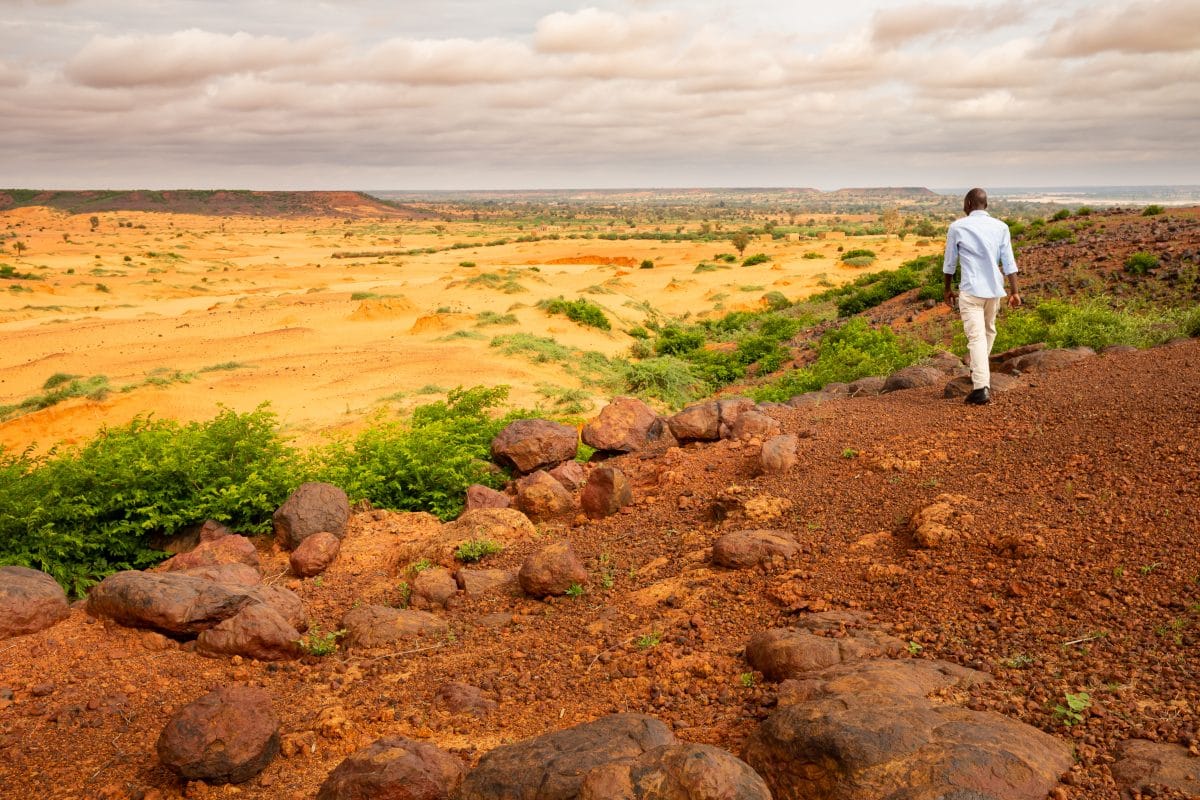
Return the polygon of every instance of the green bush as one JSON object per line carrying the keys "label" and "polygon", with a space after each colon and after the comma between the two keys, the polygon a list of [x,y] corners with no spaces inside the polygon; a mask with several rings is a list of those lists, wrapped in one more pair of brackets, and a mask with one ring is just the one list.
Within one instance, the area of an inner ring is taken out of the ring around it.
{"label": "green bush", "polygon": [[875,252],[869,249],[861,248],[857,248],[844,252],[840,257],[842,261],[847,261],[856,258],[869,258],[873,261],[877,256]]}
{"label": "green bush", "polygon": [[351,440],[336,441],[309,454],[309,470],[314,479],[328,482],[343,488],[352,501],[369,500],[376,506],[397,510],[427,511],[445,520],[461,513],[466,488],[475,482],[494,486],[498,480],[488,469],[490,443],[500,430],[520,413],[497,419],[488,412],[507,398],[508,388],[502,386],[491,388],[453,389],[447,394],[447,400],[417,407],[409,420],[384,423],[370,427]]}
{"label": "green bush", "polygon": [[1134,312],[1115,308],[1104,298],[1094,298],[1081,302],[1058,300],[1043,301],[1034,308],[1007,313],[999,320],[994,351],[998,352],[1032,343],[1043,342],[1052,347],[1086,346],[1096,349],[1118,344],[1139,347],[1149,347],[1182,335],[1191,335],[1190,328],[1200,316],[1194,312],[1175,313],[1150,311]]}
{"label": "green bush", "polygon": [[1053,226],[1045,229],[1044,234],[1046,240],[1052,242],[1070,240],[1073,236],[1073,232],[1068,228],[1057,226]]}
{"label": "green bush", "polygon": [[1143,252],[1136,252],[1127,257],[1124,263],[1124,268],[1126,272],[1138,275],[1146,275],[1150,270],[1155,269],[1159,266],[1159,260],[1154,254],[1142,251]]}
{"label": "green bush", "polygon": [[916,362],[933,351],[930,346],[915,340],[898,336],[886,326],[871,328],[864,319],[858,318],[824,334],[819,344],[817,359],[809,366],[791,371],[773,383],[765,385],[750,393],[756,400],[781,402],[801,393],[817,390],[831,382],[848,382],[863,377],[887,374]]}
{"label": "green bush", "polygon": [[601,308],[601,307],[585,299],[567,301],[561,298],[543,301],[538,305],[551,314],[561,314],[582,325],[593,327],[606,331],[611,330],[611,324]]}
{"label": "green bush", "polygon": [[83,397],[93,400],[101,400],[107,397],[111,390],[107,376],[97,375],[85,378],[57,373],[49,378],[43,385],[43,393],[31,396],[15,404],[0,405],[0,421],[6,420],[52,406],[69,399]]}
{"label": "green bush", "polygon": [[762,299],[770,310],[775,311],[781,311],[790,307],[791,303],[784,294],[778,291],[771,291],[764,295]]}
{"label": "green bush", "polygon": [[685,360],[672,356],[662,356],[646,359],[626,365],[622,378],[628,390],[640,397],[658,399],[674,409],[694,400],[708,395],[711,391],[710,385],[697,374],[692,364]]}
{"label": "green bush", "polygon": [[464,563],[475,563],[490,555],[503,551],[503,546],[489,539],[477,539],[473,538],[461,544],[455,551],[455,558]]}
{"label": "green bush", "polygon": [[763,253],[758,253],[746,258],[742,263],[743,266],[752,266],[768,262],[772,259],[767,255]]}
{"label": "green bush", "polygon": [[1053,221],[1059,221],[1064,220],[1070,217],[1072,215],[1068,209],[1062,209],[1052,215],[1050,219]]}
{"label": "green bush", "polygon": [[1142,216],[1155,216],[1164,213],[1165,209],[1162,205],[1154,204],[1150,204],[1142,211]]}
{"label": "green bush", "polygon": [[655,265],[653,261],[649,259],[644,259],[640,265],[640,269],[653,269]]}
{"label": "green bush", "polygon": [[209,422],[182,424],[173,421],[139,418],[125,426],[103,430],[82,448],[55,452],[40,458],[0,454],[0,563],[28,566],[48,572],[74,595],[116,570],[146,567],[163,557],[147,545],[152,534],[169,533],[210,518],[243,532],[268,531],[272,514],[298,482],[295,455],[277,433],[274,415],[262,407],[245,415],[226,410]]}

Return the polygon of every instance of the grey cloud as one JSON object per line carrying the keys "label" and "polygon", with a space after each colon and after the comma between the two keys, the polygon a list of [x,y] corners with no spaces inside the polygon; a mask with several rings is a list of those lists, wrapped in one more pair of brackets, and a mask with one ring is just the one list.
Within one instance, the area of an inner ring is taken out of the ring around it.
{"label": "grey cloud", "polygon": [[1127,2],[1114,4],[1059,20],[1048,35],[1043,51],[1047,55],[1063,57],[1084,57],[1110,51],[1130,53],[1155,53],[1193,50],[1200,47],[1200,4],[1194,0],[1152,0],[1148,2]]}

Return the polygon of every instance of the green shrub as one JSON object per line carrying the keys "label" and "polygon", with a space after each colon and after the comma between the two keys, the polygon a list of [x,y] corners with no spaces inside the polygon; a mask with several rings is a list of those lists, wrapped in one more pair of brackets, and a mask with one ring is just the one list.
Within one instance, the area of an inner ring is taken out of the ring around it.
{"label": "green shrub", "polygon": [[585,299],[567,301],[561,298],[543,301],[538,305],[551,314],[561,314],[582,325],[593,327],[606,331],[611,330],[611,324],[601,308],[601,307]]}
{"label": "green shrub", "polygon": [[1136,252],[1127,257],[1124,263],[1124,268],[1126,272],[1138,275],[1146,275],[1150,270],[1155,269],[1159,266],[1159,260],[1154,254],[1142,251]]}
{"label": "green shrub", "polygon": [[495,418],[488,412],[507,397],[508,387],[453,389],[445,400],[417,407],[408,421],[383,423],[366,429],[351,440],[337,441],[310,453],[310,471],[314,478],[342,487],[352,501],[369,500],[378,507],[400,510],[430,512],[442,519],[451,519],[461,512],[466,488],[475,482],[494,486],[498,479],[487,469],[491,441],[513,417]]}
{"label": "green shrub", "polygon": [[916,362],[933,351],[930,346],[912,339],[899,337],[886,326],[871,328],[864,319],[857,318],[825,334],[819,342],[817,360],[805,368],[790,371],[778,380],[752,391],[751,396],[760,401],[785,401],[793,396],[818,389],[832,382],[848,382],[863,377],[887,374]]}
{"label": "green shrub", "polygon": [[1142,216],[1155,216],[1164,213],[1165,209],[1162,205],[1154,204],[1150,204],[1142,211]]}
{"label": "green shrub", "polygon": [[704,345],[706,338],[702,330],[695,328],[685,328],[679,325],[672,324],[663,328],[655,339],[654,348],[656,353],[661,356],[678,356],[698,349]]}
{"label": "green shrub", "polygon": [[324,633],[319,626],[313,626],[297,642],[300,649],[309,655],[321,657],[333,654],[339,649],[338,640],[346,635],[347,631],[343,629]]}
{"label": "green shrub", "polygon": [[802,258],[808,260],[812,260],[823,259],[827,257],[823,254],[818,252],[811,251],[803,253]]}
{"label": "green shrub", "polygon": [[1086,346],[1097,349],[1119,344],[1145,348],[1162,343],[1180,335],[1189,335],[1189,326],[1195,323],[1189,313],[1170,313],[1150,311],[1134,312],[1115,308],[1103,297],[1077,302],[1058,300],[1043,301],[1035,307],[1008,313],[999,320],[994,351],[998,352],[1015,347],[1040,342],[1052,347]]}
{"label": "green shrub", "polygon": [[275,416],[263,407],[244,415],[227,410],[208,422],[180,423],[141,417],[122,427],[106,429],[81,448],[53,452],[43,458],[0,456],[0,563],[28,566],[48,572],[75,596],[113,571],[149,566],[164,555],[148,548],[151,534],[171,533],[209,518],[249,533],[269,530],[271,515],[298,482],[294,452],[284,444],[275,427]]}
{"label": "green shrub", "polygon": [[479,539],[473,538],[461,544],[455,551],[455,558],[464,563],[475,563],[490,555],[503,551],[503,546],[489,539]]}
{"label": "green shrub", "polygon": [[672,356],[659,356],[626,365],[622,378],[628,390],[640,397],[658,399],[673,408],[678,408],[711,392],[711,387],[699,376],[688,361]]}
{"label": "green shrub", "polygon": [[768,262],[772,259],[769,256],[763,253],[758,253],[746,258],[742,263],[743,266],[752,266]]}
{"label": "green shrub", "polygon": [[655,265],[653,261],[649,259],[644,259],[640,265],[640,269],[653,269]]}
{"label": "green shrub", "polygon": [[1074,215],[1082,217],[1091,215],[1093,213],[1093,209],[1087,205],[1079,207],[1076,211]]}
{"label": "green shrub", "polygon": [[476,267],[476,262],[467,260],[468,261],[463,261],[459,262],[459,267],[470,268]]}
{"label": "green shrub", "polygon": [[108,396],[111,390],[107,376],[99,375],[84,378],[57,373],[46,380],[43,387],[45,391],[41,394],[31,396],[17,403],[8,405],[0,405],[0,421],[2,421],[55,405],[69,399],[83,397],[93,400],[101,400]]}
{"label": "green shrub", "polygon": [[476,318],[476,326],[480,327],[494,325],[509,325],[518,323],[517,317],[511,313],[503,315],[492,311],[481,311]]}
{"label": "green shrub", "polygon": [[1057,226],[1053,226],[1045,229],[1044,234],[1046,240],[1052,242],[1070,240],[1073,236],[1073,232],[1068,228]]}
{"label": "green shrub", "polygon": [[848,261],[849,259],[860,258],[869,258],[873,260],[876,258],[876,253],[869,249],[861,248],[858,248],[843,252],[840,257],[842,261]]}
{"label": "green shrub", "polygon": [[1068,209],[1062,209],[1052,215],[1050,219],[1053,221],[1059,221],[1064,220],[1070,217],[1072,215]]}
{"label": "green shrub", "polygon": [[784,294],[778,291],[771,291],[764,295],[762,299],[769,309],[773,311],[781,311],[790,307],[791,303]]}

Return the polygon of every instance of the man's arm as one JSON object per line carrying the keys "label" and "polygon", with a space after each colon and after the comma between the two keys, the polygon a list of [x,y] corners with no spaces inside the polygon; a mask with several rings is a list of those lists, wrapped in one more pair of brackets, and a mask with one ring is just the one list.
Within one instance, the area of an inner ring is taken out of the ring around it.
{"label": "man's arm", "polygon": [[1008,303],[1011,308],[1021,307],[1022,303],[1017,280],[1017,274],[1018,270],[1011,242],[1011,235],[1006,226],[1001,251],[1001,271],[1008,277],[1010,288]]}
{"label": "man's arm", "polygon": [[1019,307],[1023,304],[1018,285],[1017,273],[1015,271],[1007,275],[1010,287],[1010,293],[1008,299],[1008,303],[1010,307],[1015,308]]}
{"label": "man's arm", "polygon": [[953,309],[958,295],[952,290],[952,280],[957,268],[957,237],[953,224],[947,232],[947,236],[943,264],[944,288],[944,302]]}

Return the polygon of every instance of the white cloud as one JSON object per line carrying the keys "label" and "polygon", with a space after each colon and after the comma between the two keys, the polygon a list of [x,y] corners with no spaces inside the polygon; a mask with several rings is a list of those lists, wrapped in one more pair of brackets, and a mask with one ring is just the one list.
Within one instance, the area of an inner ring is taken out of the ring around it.
{"label": "white cloud", "polygon": [[623,15],[594,8],[586,8],[576,12],[556,12],[541,19],[536,26],[534,40],[538,50],[548,53],[609,53],[628,50],[670,40],[676,35],[680,22],[672,13],[663,13]]}
{"label": "white cloud", "polygon": [[1195,0],[1151,0],[1147,2],[1124,2],[1065,17],[1056,24],[1046,40],[1044,51],[1047,55],[1063,57],[1084,57],[1104,52],[1149,53],[1190,51],[1200,48],[1200,3]]}

